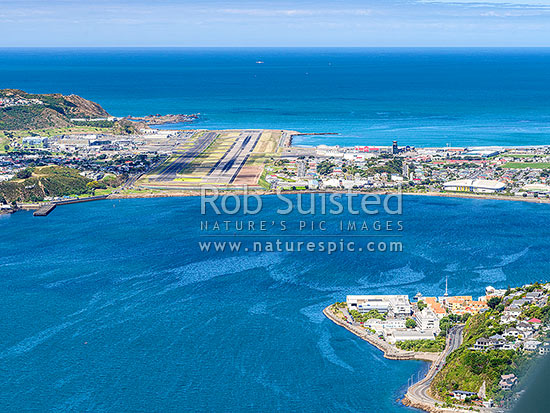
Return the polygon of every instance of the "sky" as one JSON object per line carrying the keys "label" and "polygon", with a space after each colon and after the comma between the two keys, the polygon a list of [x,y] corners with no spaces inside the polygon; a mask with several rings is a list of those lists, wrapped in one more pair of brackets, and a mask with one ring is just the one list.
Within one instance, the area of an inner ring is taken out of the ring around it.
{"label": "sky", "polygon": [[489,47],[550,46],[550,0],[322,0],[268,1],[236,0],[230,1],[208,0],[185,1],[169,0],[0,0],[0,47],[46,46],[68,47],[109,46],[164,47],[175,46],[198,47],[290,47],[331,47],[387,47],[391,46],[440,47],[468,46]]}

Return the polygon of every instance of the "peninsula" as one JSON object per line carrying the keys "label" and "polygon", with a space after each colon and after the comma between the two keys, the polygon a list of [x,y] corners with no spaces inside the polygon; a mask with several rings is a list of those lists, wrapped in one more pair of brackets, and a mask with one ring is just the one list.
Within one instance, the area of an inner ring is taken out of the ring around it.
{"label": "peninsula", "polygon": [[[100,195],[115,197],[147,197],[197,195],[202,188],[209,186],[239,194],[245,188],[260,194],[286,192],[343,192],[348,191],[382,194],[396,192],[415,195],[466,197],[539,202],[550,202],[550,146],[419,148],[394,142],[389,146],[363,146],[346,147],[321,145],[314,147],[295,146],[294,138],[304,134],[289,130],[173,130],[154,128],[166,122],[187,123],[198,119],[199,115],[157,115],[121,118],[112,117],[98,104],[75,95],[47,94],[31,94],[15,89],[0,90],[0,203],[5,211],[17,209],[18,204],[44,202],[60,197]],[[80,184],[64,186],[62,190],[31,190],[35,182],[27,180],[40,177],[40,167],[59,167],[88,178],[86,194]]]}
{"label": "peninsula", "polygon": [[324,309],[324,314],[332,321],[383,351],[384,357],[396,360],[415,359],[429,361],[431,365],[425,377],[416,382],[411,381],[402,403],[431,412],[484,410],[491,411],[493,407],[508,408],[521,396],[526,386],[523,377],[538,357],[550,353],[549,331],[550,307],[548,300],[550,293],[550,284],[535,283],[515,288],[499,289],[488,286],[484,295],[476,299],[471,296],[450,296],[446,293],[440,297],[425,297],[418,293],[411,301],[407,295],[348,295],[345,302],[336,303]]}

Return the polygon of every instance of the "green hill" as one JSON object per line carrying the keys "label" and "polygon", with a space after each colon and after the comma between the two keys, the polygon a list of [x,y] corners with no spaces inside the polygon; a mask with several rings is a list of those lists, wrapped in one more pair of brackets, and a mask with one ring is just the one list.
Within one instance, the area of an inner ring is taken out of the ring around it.
{"label": "green hill", "polygon": [[63,167],[51,166],[31,169],[29,168],[19,173],[19,179],[15,179],[7,182],[0,182],[0,200],[9,203],[16,201],[21,202],[30,201],[34,202],[43,200],[46,197],[53,197],[84,194],[90,191],[87,185],[91,180],[80,175],[78,170]]}
{"label": "green hill", "polygon": [[1,89],[0,94],[0,130],[25,130],[51,128],[68,127],[76,124],[70,119],[79,118],[88,119],[109,117],[108,113],[98,104],[76,95],[65,96],[60,94],[31,94],[15,89]]}

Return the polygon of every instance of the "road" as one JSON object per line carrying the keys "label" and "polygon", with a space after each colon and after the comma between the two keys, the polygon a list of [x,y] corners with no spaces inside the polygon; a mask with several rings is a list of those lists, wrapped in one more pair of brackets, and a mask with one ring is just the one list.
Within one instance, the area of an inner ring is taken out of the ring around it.
{"label": "road", "polygon": [[207,132],[197,138],[192,147],[188,149],[172,162],[159,172],[158,176],[153,181],[172,181],[177,178],[177,174],[185,169],[201,154],[205,151],[216,138],[218,134],[215,132]]}
{"label": "road", "polygon": [[407,396],[411,401],[433,405],[441,402],[432,398],[429,394],[429,388],[436,374],[444,365],[449,354],[458,348],[462,343],[462,333],[465,326],[454,326],[448,333],[446,346],[444,350],[435,362],[433,362],[426,376],[421,380],[410,387],[407,392]]}

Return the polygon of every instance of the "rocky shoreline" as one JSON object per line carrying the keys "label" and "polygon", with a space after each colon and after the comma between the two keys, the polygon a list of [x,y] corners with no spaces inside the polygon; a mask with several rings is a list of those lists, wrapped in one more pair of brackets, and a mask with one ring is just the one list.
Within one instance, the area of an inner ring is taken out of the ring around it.
{"label": "rocky shoreline", "polygon": [[[347,323],[336,315],[331,308],[333,306],[328,306],[323,310],[323,314],[334,323],[345,328],[349,331],[382,351],[385,358],[393,360],[419,360],[426,361],[431,363],[429,371],[431,371],[435,368],[434,364],[441,358],[443,353],[439,352],[418,352],[402,350],[380,339],[373,334],[369,334],[365,331]],[[445,408],[433,404],[427,403],[409,396],[409,391],[427,378],[427,377],[408,388],[404,398],[398,401],[405,406],[422,410],[431,413],[465,412],[466,410],[458,408]]]}
{"label": "rocky shoreline", "polygon": [[149,126],[154,125],[174,124],[183,123],[190,123],[196,120],[200,117],[200,114],[170,114],[166,115],[154,114],[156,115],[151,115],[139,117],[131,116],[126,117],[125,119],[144,123]]}

